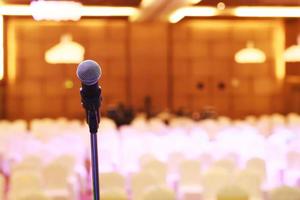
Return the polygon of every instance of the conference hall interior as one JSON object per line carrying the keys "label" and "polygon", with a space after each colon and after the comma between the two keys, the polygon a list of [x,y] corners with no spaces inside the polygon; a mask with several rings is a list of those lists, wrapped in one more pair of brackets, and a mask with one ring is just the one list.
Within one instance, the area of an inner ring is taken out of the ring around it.
{"label": "conference hall interior", "polygon": [[[294,0],[0,0],[0,200],[205,200],[300,200],[300,0]],[[85,63],[98,63],[99,81],[87,86],[80,76],[80,67]],[[101,96],[93,102],[100,103],[98,119],[96,110],[88,110],[82,91],[101,86]],[[101,122],[97,133],[93,132],[90,124],[93,119]],[[96,183],[96,176],[99,177],[99,188]],[[95,194],[100,191],[100,198]]]}

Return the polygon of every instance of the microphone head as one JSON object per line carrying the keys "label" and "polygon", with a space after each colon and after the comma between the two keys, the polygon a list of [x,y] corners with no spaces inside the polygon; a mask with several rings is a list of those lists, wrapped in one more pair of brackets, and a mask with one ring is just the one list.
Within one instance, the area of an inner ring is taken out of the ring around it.
{"label": "microphone head", "polygon": [[81,80],[82,84],[87,85],[93,85],[97,83],[101,76],[101,74],[102,72],[100,67],[99,64],[92,60],[85,60],[78,65],[77,72],[77,77]]}

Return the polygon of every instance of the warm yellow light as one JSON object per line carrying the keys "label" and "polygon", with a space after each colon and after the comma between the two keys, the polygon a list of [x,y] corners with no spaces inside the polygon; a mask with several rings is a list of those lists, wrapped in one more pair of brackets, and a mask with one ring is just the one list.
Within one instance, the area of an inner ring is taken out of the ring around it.
{"label": "warm yellow light", "polygon": [[[134,15],[138,12],[138,8],[128,7],[113,7],[93,6],[82,6],[79,10],[80,17],[81,16],[88,16],[95,17],[100,16],[98,17],[105,16],[129,16]],[[30,16],[33,14],[32,9],[30,6],[26,5],[3,5],[1,6],[0,7],[0,15],[22,16]]]}
{"label": "warm yellow light", "polygon": [[[78,2],[72,1],[52,1],[54,0],[47,1],[43,1],[39,0],[41,1],[33,1],[30,3],[30,7],[32,15],[35,20],[56,20],[54,21],[71,20],[76,21],[80,19],[81,18],[80,11],[82,4]],[[61,9],[58,12],[57,8]]]}
{"label": "warm yellow light", "polygon": [[45,59],[47,63],[54,64],[66,64],[79,63],[84,60],[84,56],[85,50],[83,46],[78,43],[77,43],[72,40],[72,36],[70,34],[66,34],[61,37],[61,41],[56,45],[47,50],[45,54]]}
{"label": "warm yellow light", "polygon": [[155,0],[142,0],[141,5],[141,7],[147,7],[153,4]]}
{"label": "warm yellow light", "polygon": [[266,56],[264,52],[259,49],[255,48],[253,42],[248,42],[246,48],[242,49],[235,54],[235,61],[238,63],[261,63],[265,62],[266,58]]}
{"label": "warm yellow light", "polygon": [[197,4],[201,2],[203,0],[188,0],[190,4]]}
{"label": "warm yellow light", "polygon": [[169,21],[172,23],[176,23],[180,21],[182,19],[187,16],[190,17],[198,17],[213,16],[217,15],[217,11],[216,8],[210,7],[186,7],[177,10],[173,13],[171,15],[169,18]]}
{"label": "warm yellow light", "polygon": [[4,34],[3,25],[3,17],[4,16],[0,15],[0,80],[3,80],[4,76],[4,53],[3,38]]}
{"label": "warm yellow light", "polygon": [[10,45],[8,45],[7,58],[7,69],[8,81],[10,84],[14,84],[16,80],[17,73],[17,69],[16,52],[18,51],[16,41],[16,24],[14,20],[12,20],[8,25],[7,31],[8,31],[7,35],[9,36],[8,39],[7,43]]}
{"label": "warm yellow light", "polygon": [[243,7],[239,7],[235,8],[233,12],[235,16],[242,17],[285,17],[289,18],[289,17],[293,18],[294,17],[300,17],[300,7],[267,7],[261,6],[249,7],[245,6]]}
{"label": "warm yellow light", "polygon": [[18,16],[29,16],[31,15],[31,11],[29,6],[27,5],[1,5],[0,8],[0,15]]}
{"label": "warm yellow light", "polygon": [[93,17],[102,16],[129,16],[136,15],[136,14],[138,11],[138,9],[131,7],[109,7],[91,6],[83,6],[81,10],[81,16],[89,16]]}
{"label": "warm yellow light", "polygon": [[286,49],[284,53],[284,57],[286,62],[300,62],[300,35],[299,35],[297,40],[297,44],[293,45]]}
{"label": "warm yellow light", "polygon": [[281,21],[277,23],[277,28],[273,31],[275,31],[274,34],[273,44],[275,56],[275,73],[276,79],[280,81],[284,80],[284,79],[286,75],[286,68],[284,59],[282,55],[284,54],[285,42],[285,34],[284,25],[282,21]]}

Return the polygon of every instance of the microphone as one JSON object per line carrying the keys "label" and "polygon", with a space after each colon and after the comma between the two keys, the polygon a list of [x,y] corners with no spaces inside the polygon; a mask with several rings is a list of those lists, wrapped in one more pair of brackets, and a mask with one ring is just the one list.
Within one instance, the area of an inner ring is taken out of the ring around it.
{"label": "microphone", "polygon": [[99,64],[92,60],[85,60],[78,65],[77,72],[77,76],[81,82],[82,87],[81,87],[80,91],[81,97],[81,102],[86,112],[87,122],[89,126],[91,134],[92,133],[97,133],[100,121],[99,108],[101,105],[101,89],[98,84],[98,82],[101,76],[102,71]]}
{"label": "microphone", "polygon": [[81,98],[81,102],[86,112],[87,122],[89,126],[91,139],[91,150],[92,166],[93,186],[94,200],[100,200],[99,178],[98,159],[97,135],[100,120],[99,109],[102,100],[101,95],[101,89],[98,84],[98,82],[101,76],[101,69],[98,63],[94,61],[90,60],[85,60],[78,65],[77,71],[77,75],[81,82],[82,86],[80,90]]}

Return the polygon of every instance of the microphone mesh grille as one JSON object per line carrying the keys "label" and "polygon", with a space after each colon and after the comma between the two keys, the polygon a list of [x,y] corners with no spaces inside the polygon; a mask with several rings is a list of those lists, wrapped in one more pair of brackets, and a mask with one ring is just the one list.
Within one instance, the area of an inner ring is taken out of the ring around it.
{"label": "microphone mesh grille", "polygon": [[83,84],[88,85],[92,85],[97,83],[101,76],[101,69],[99,65],[99,64],[92,60],[85,60],[78,65],[77,71],[77,75]]}

